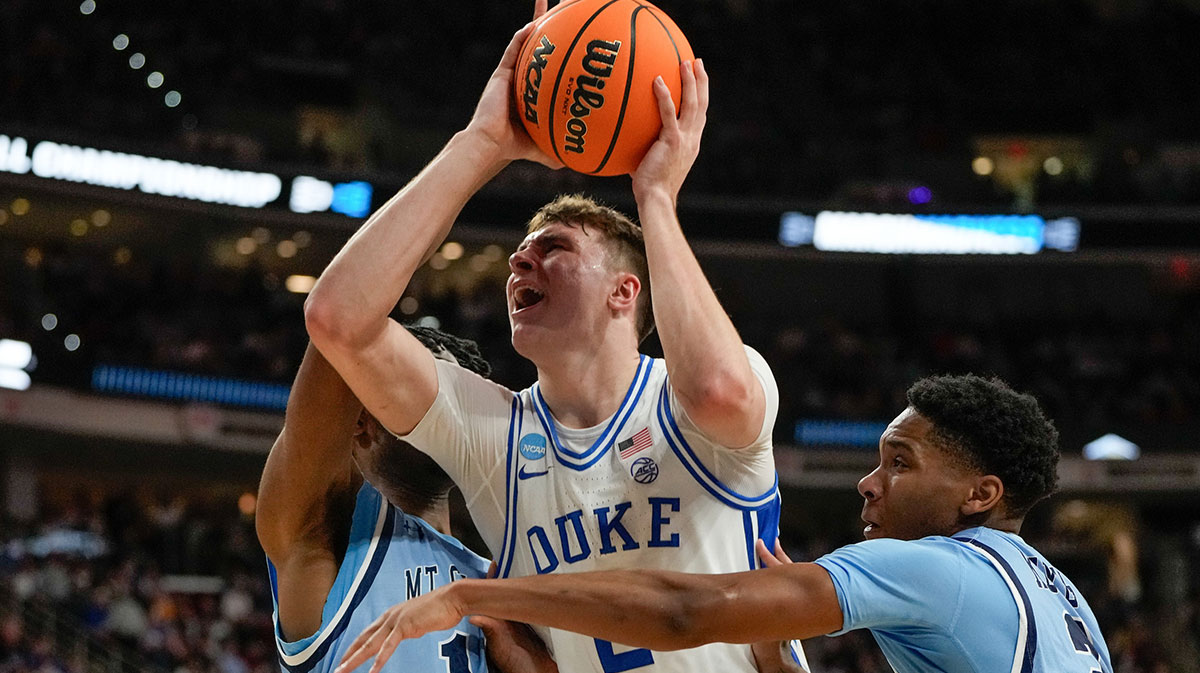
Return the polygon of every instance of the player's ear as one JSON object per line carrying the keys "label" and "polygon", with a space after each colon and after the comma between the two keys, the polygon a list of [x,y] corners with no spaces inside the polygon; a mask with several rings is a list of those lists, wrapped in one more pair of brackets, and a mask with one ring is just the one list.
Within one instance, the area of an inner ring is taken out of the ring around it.
{"label": "player's ear", "polygon": [[609,296],[609,307],[615,312],[636,311],[637,300],[641,292],[641,281],[634,273],[623,271],[617,274],[616,282]]}
{"label": "player's ear", "polygon": [[960,512],[965,518],[990,511],[999,505],[1004,495],[1004,486],[1002,480],[994,475],[984,475],[977,478],[970,491],[966,500],[960,507]]}

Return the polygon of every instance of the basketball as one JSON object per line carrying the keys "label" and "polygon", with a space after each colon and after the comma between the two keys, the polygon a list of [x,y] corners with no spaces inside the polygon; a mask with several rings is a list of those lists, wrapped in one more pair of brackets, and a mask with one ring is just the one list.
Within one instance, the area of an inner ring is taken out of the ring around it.
{"label": "basketball", "polygon": [[607,176],[631,173],[659,135],[661,121],[653,90],[653,79],[662,75],[678,111],[681,87],[679,64],[693,58],[692,50],[682,32],[663,11],[643,0],[581,0],[555,8],[539,19],[523,46],[515,69],[514,92],[517,112],[530,136],[546,154],[556,158],[568,167],[584,174]]}

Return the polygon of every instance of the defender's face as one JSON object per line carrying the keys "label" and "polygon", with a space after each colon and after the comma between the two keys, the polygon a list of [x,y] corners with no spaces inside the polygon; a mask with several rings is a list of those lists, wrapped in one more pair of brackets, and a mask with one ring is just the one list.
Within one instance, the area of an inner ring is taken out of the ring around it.
{"label": "defender's face", "polygon": [[511,274],[505,287],[514,348],[530,360],[539,348],[560,348],[570,341],[603,330],[604,320],[611,319],[606,302],[615,273],[609,269],[607,249],[601,234],[585,232],[583,228],[554,223],[527,236],[509,260]]}
{"label": "defender's face", "polygon": [[867,539],[888,538],[911,540],[934,535],[951,535],[959,530],[960,508],[971,492],[975,475],[958,463],[941,448],[934,436],[934,424],[911,408],[906,409],[890,423],[881,436],[879,446],[880,464],[859,481],[858,490],[865,500],[861,518],[867,524],[863,534]]}

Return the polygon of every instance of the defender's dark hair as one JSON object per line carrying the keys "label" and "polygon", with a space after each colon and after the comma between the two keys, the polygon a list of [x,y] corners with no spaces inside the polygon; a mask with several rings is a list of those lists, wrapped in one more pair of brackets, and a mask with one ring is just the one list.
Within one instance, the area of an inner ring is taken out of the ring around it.
{"label": "defender's dark hair", "polygon": [[436,355],[443,349],[455,358],[459,365],[485,378],[491,374],[491,366],[482,356],[477,343],[471,340],[458,337],[435,328],[413,325],[405,325],[406,329],[426,347]]}
{"label": "defender's dark hair", "polygon": [[947,450],[974,469],[999,477],[1003,481],[1008,512],[1013,516],[1022,517],[1032,506],[1055,490],[1059,455],[1057,430],[1032,396],[1016,392],[1000,379],[962,375],[928,377],[917,381],[907,391],[908,404],[917,412],[933,423],[936,436]]}
{"label": "defender's dark hair", "polygon": [[[406,492],[414,502],[418,512],[446,494],[455,484],[433,459],[387,432],[378,445],[381,454],[374,464],[379,477],[388,487]],[[458,337],[435,328],[413,325],[405,325],[406,329],[436,356],[444,356],[443,351],[453,356],[462,367],[484,377],[490,376],[491,366],[482,356],[477,343],[471,340]]]}

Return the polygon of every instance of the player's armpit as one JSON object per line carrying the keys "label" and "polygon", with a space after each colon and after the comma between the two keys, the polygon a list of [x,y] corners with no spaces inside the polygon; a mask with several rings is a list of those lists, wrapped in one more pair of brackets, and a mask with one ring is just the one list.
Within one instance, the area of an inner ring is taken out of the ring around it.
{"label": "player's armpit", "polygon": [[289,641],[298,641],[315,634],[321,626],[323,609],[327,597],[335,582],[339,566],[338,560],[332,552],[319,548],[309,548],[295,551],[287,559],[275,564],[278,622],[284,638]]}
{"label": "player's armpit", "polygon": [[270,558],[277,563],[287,557],[298,543],[316,544],[324,541],[313,538],[314,526],[323,526],[330,502],[349,500],[351,504],[360,479],[353,463],[352,445],[361,405],[334,369],[315,348],[310,345],[301,364],[288,401],[284,426],[267,459],[260,484],[255,522],[259,540]]}

